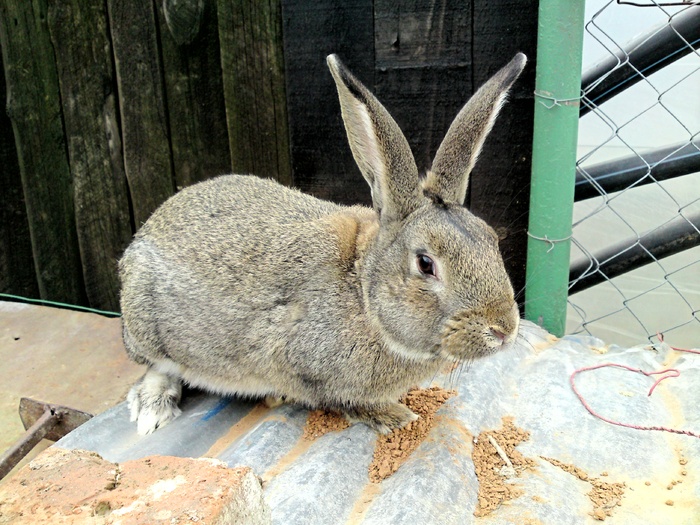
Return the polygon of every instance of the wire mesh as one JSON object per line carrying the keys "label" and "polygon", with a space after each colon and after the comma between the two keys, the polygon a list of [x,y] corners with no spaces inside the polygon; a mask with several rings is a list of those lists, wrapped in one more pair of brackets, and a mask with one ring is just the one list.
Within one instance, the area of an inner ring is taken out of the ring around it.
{"label": "wire mesh", "polygon": [[[587,0],[584,40],[584,80],[587,71],[599,74],[583,84],[577,167],[577,200],[575,204],[572,243],[572,278],[567,316],[567,333],[587,333],[619,345],[636,344],[645,338],[654,340],[658,331],[679,346],[697,347],[700,341],[700,122],[700,6],[695,2],[658,2],[648,0],[632,3],[613,0]],[[599,284],[586,288],[586,280]]]}

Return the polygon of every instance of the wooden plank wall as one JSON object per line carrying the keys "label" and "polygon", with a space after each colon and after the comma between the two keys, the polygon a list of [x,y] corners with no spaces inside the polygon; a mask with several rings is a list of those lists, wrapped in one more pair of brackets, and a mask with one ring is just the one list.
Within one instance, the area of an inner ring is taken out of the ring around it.
{"label": "wooden plank wall", "polygon": [[532,125],[537,4],[523,0],[486,1],[368,0],[151,0],[108,0],[101,2],[30,0],[6,0],[0,4],[1,96],[6,102],[7,114],[0,115],[0,291],[114,310],[118,309],[117,261],[135,231],[164,199],[183,187],[231,170],[271,177],[318,196],[343,203],[369,203],[369,191],[352,158],[342,124],[334,86],[324,59],[335,52],[387,107],[406,134],[420,169],[426,170],[453,117],[477,87],[518,51],[525,51],[532,61],[499,119],[472,176],[467,206],[497,227],[516,288],[523,287]]}
{"label": "wooden plank wall", "polygon": [[63,125],[57,66],[47,23],[47,2],[42,0],[0,3],[0,34],[7,87],[6,108],[13,127],[26,208],[38,288],[42,297],[53,298],[72,303],[84,303],[86,299],[82,275],[76,225],[73,186]]}
{"label": "wooden plank wall", "polygon": [[[12,125],[7,112],[0,112],[0,185],[2,197],[0,204],[0,291],[12,292],[26,297],[39,297],[39,292],[35,272],[26,207]],[[0,55],[0,100],[7,100],[6,82],[2,58]]]}
{"label": "wooden plank wall", "polygon": [[[48,25],[57,65],[65,137],[73,186],[74,212],[87,302],[109,309],[116,309],[119,285],[112,263],[119,258],[131,237],[131,229],[127,190],[121,144],[118,129],[117,104],[113,82],[114,74],[106,14],[103,3],[86,3],[81,0],[68,0],[61,2],[51,2],[48,13]],[[84,31],[89,28],[90,34],[86,39]]]}
{"label": "wooden plank wall", "polygon": [[215,175],[231,171],[231,161],[221,67],[221,55],[219,43],[219,22],[216,5],[213,1],[197,2],[159,2],[158,9],[159,28],[170,131],[170,140],[176,189],[180,189]]}
{"label": "wooden plank wall", "polygon": [[249,173],[274,178],[283,183],[291,185],[292,179],[283,67],[281,14],[279,2],[272,0],[253,1],[247,0],[218,0],[221,43],[221,63],[223,71],[227,121],[229,125],[229,140],[233,170],[238,173]]}

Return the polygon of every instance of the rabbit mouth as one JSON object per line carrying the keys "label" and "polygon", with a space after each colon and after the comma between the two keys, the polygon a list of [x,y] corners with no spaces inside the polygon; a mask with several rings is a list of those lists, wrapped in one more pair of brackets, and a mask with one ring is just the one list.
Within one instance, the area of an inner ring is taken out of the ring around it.
{"label": "rabbit mouth", "polygon": [[516,338],[519,326],[519,318],[518,314],[504,316],[502,321],[495,323],[490,323],[483,317],[472,311],[462,311],[446,322],[443,334],[441,348],[443,356],[452,359],[469,360],[488,356],[510,347]]}

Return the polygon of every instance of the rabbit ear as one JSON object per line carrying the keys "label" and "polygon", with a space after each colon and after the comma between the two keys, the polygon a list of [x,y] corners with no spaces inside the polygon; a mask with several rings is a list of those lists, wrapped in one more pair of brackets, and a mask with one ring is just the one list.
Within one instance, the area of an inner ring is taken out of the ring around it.
{"label": "rabbit ear", "polygon": [[328,55],[327,62],[336,84],[344,123],[352,153],[364,177],[370,185],[374,207],[379,214],[381,222],[401,220],[418,207],[421,202],[418,171],[408,143],[397,124],[381,104],[346,68],[335,55]]}
{"label": "rabbit ear", "polygon": [[464,203],[470,173],[476,161],[486,137],[491,130],[508,91],[523,69],[527,60],[524,54],[518,53],[510,62],[483,85],[472,97],[461,110],[450,127],[434,159],[432,168],[428,173],[422,184],[424,190],[438,196],[446,202]]}

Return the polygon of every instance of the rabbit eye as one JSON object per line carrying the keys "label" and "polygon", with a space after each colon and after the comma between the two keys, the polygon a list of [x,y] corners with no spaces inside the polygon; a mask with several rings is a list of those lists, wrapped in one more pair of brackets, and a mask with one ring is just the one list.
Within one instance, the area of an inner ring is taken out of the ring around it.
{"label": "rabbit eye", "polygon": [[423,275],[428,276],[435,276],[435,264],[433,260],[428,256],[424,254],[417,254],[417,265],[419,270]]}

